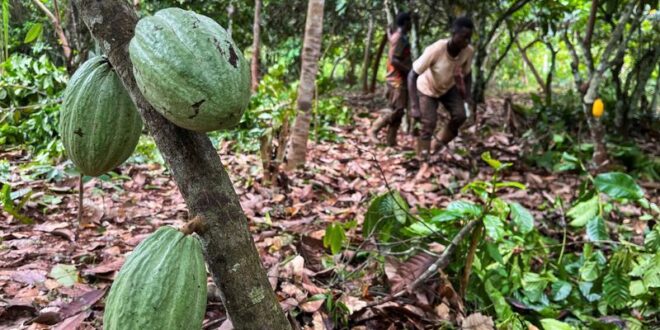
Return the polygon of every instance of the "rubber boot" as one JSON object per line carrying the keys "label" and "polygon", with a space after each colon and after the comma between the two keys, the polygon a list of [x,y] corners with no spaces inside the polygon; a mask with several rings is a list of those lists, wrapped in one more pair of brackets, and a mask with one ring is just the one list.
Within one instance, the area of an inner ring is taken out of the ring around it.
{"label": "rubber boot", "polygon": [[390,125],[389,127],[388,125],[387,140],[387,145],[391,147],[395,147],[397,144],[397,139],[398,127],[396,127],[392,125]]}
{"label": "rubber boot", "polygon": [[378,140],[378,133],[384,126],[388,124],[388,122],[389,116],[380,115],[374,122],[371,127],[368,131],[369,140],[376,145],[379,141]]}
{"label": "rubber boot", "polygon": [[430,150],[431,142],[430,140],[426,140],[418,139],[417,142],[417,146],[416,150],[417,152],[417,156],[420,161],[420,162],[424,163],[428,162],[430,154]]}

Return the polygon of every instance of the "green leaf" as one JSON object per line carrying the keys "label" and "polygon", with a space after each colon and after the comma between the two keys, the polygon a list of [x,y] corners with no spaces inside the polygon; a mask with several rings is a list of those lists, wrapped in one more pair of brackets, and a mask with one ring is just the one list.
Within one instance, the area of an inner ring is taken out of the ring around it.
{"label": "green leaf", "polygon": [[625,199],[636,200],[644,197],[644,192],[640,186],[635,183],[634,179],[625,173],[615,172],[605,173],[597,175],[594,181],[596,187],[600,192],[604,193],[613,198],[618,199]]}
{"label": "green leaf", "polygon": [[407,203],[397,191],[393,191],[384,194],[373,199],[365,215],[365,220],[363,226],[363,234],[366,238],[373,233],[378,234],[383,238],[388,237],[392,229],[397,228],[406,222],[409,208]]}
{"label": "green leaf", "polygon": [[600,295],[595,293],[591,293],[591,289],[593,288],[593,282],[579,282],[578,284],[580,291],[582,294],[589,302],[593,302],[598,300],[602,297]]}
{"label": "green leaf", "polygon": [[27,33],[24,40],[24,43],[30,43],[35,40],[39,37],[41,36],[43,29],[43,25],[40,23],[35,23],[37,24],[33,24],[29,31]]}
{"label": "green leaf", "polygon": [[523,184],[518,182],[512,181],[507,181],[503,182],[499,182],[495,184],[495,187],[498,188],[516,188],[522,190],[526,190],[526,186]]}
{"label": "green leaf", "polygon": [[574,330],[575,328],[571,325],[567,323],[557,320],[547,318],[549,319],[541,319],[540,321],[542,326],[544,330]]}
{"label": "green leaf", "polygon": [[483,160],[491,167],[497,171],[510,166],[513,164],[509,163],[503,163],[491,157],[490,152],[483,152],[481,156],[482,160]]}
{"label": "green leaf", "polygon": [[569,282],[561,281],[557,281],[553,283],[552,284],[552,299],[555,301],[561,301],[565,299],[569,296],[571,292],[573,287],[572,286]]}
{"label": "green leaf", "polygon": [[503,222],[497,217],[489,214],[485,216],[483,220],[484,226],[486,230],[487,235],[492,238],[496,242],[501,241],[504,235]]}
{"label": "green leaf", "polygon": [[603,293],[608,305],[616,309],[621,309],[626,306],[630,298],[629,289],[630,281],[627,275],[621,273],[616,269],[611,269],[605,277],[603,283]]}
{"label": "green leaf", "polygon": [[447,222],[456,220],[461,218],[462,214],[458,212],[454,211],[444,210],[440,210],[439,213],[438,213],[431,218],[431,222]]}
{"label": "green leaf", "polygon": [[645,248],[651,252],[660,252],[660,225],[656,224],[653,229],[654,230],[649,231],[645,238],[644,243]]}
{"label": "green leaf", "polygon": [[492,243],[487,243],[486,245],[486,249],[490,257],[494,259],[496,261],[503,265],[505,264],[503,259],[501,253],[500,253],[497,245]]}
{"label": "green leaf", "polygon": [[532,214],[524,207],[518,203],[514,202],[509,204],[510,205],[512,220],[516,225],[519,231],[524,234],[528,233],[533,230],[534,222],[534,218]]}
{"label": "green leaf", "polygon": [[599,211],[599,200],[597,195],[594,195],[591,199],[581,202],[572,207],[567,213],[568,216],[574,220],[569,225],[576,227],[581,227],[586,225],[588,221],[595,217]]}
{"label": "green leaf", "polygon": [[591,282],[595,281],[598,277],[599,275],[598,266],[596,261],[586,261],[580,269],[580,273],[581,279],[587,282]]}
{"label": "green leaf", "polygon": [[632,297],[643,295],[647,293],[648,291],[643,282],[643,281],[639,280],[635,280],[630,282],[629,291]]}
{"label": "green leaf", "polygon": [[58,264],[54,266],[49,275],[51,277],[64,286],[69,287],[73,286],[75,283],[79,282],[79,277],[77,269],[72,265]]}
{"label": "green leaf", "polygon": [[596,216],[588,221],[586,227],[586,231],[588,239],[592,241],[601,241],[608,240],[609,237],[605,223],[602,217]]}
{"label": "green leaf", "polygon": [[323,240],[324,247],[330,247],[332,255],[338,254],[341,250],[346,239],[345,231],[342,225],[338,223],[333,223],[327,227]]}
{"label": "green leaf", "polygon": [[527,272],[523,276],[522,284],[525,294],[532,302],[536,302],[540,301],[544,293],[544,291],[548,283],[548,279],[536,273]]}
{"label": "green leaf", "polygon": [[504,296],[491,281],[489,278],[485,282],[485,290],[493,304],[494,308],[499,319],[507,319],[515,314],[514,313]]}
{"label": "green leaf", "polygon": [[482,213],[482,209],[480,206],[468,201],[460,200],[451,202],[447,207],[446,210],[454,213],[462,217],[467,217],[476,218],[480,217]]}

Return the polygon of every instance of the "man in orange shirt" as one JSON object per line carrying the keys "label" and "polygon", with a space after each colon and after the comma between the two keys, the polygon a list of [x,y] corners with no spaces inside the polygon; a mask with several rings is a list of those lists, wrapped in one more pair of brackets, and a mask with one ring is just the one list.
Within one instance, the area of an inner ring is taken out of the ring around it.
{"label": "man in orange shirt", "polygon": [[464,102],[472,103],[471,94],[471,64],[474,51],[473,47],[469,45],[474,28],[472,21],[466,17],[460,17],[453,22],[451,38],[439,40],[426,48],[421,56],[413,63],[413,67],[408,76],[408,90],[410,94],[411,110],[412,117],[420,119],[422,124],[417,149],[419,158],[424,161],[428,161],[431,144],[437,123],[437,109],[440,102],[450,112],[451,118],[439,139],[441,143],[446,144],[455,138],[461,125],[466,121]]}
{"label": "man in orange shirt", "polygon": [[411,68],[412,64],[410,43],[408,40],[407,34],[411,27],[411,16],[407,13],[400,13],[396,19],[397,29],[389,37],[389,46],[387,66],[387,96],[390,108],[393,111],[380,116],[373,124],[369,131],[369,138],[374,143],[378,142],[377,134],[384,126],[388,125],[387,140],[388,146],[396,146],[397,133],[401,123],[404,112],[408,104],[408,95],[406,85],[406,78]]}

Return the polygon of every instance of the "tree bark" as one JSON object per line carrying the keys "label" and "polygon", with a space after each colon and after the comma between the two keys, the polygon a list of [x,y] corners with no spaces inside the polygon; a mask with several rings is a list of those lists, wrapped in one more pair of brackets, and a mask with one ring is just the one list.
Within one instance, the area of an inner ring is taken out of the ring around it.
{"label": "tree bark", "polygon": [[593,164],[598,167],[607,161],[608,157],[607,151],[604,139],[604,128],[600,120],[591,116],[591,109],[598,93],[598,88],[601,82],[603,75],[610,63],[609,59],[617,47],[618,49],[625,48],[627,44],[626,42],[616,42],[620,40],[626,25],[630,17],[636,2],[632,1],[625,8],[615,29],[612,33],[611,37],[601,57],[598,69],[590,76],[588,88],[583,98],[583,110],[588,122],[591,138],[595,148],[592,158]]}
{"label": "tree bark", "polygon": [[127,47],[133,35],[138,18],[128,2],[117,0],[76,0],[84,21],[107,55],[110,62],[137,106],[144,121],[169,167],[191,215],[203,217],[206,230],[200,233],[206,253],[206,259],[214,279],[221,291],[224,305],[236,329],[290,329],[290,325],[282,312],[266,276],[250,233],[247,220],[229,177],[209,139],[206,134],[189,131],[174,125],[154,110],[137,88]]}
{"label": "tree bark", "polygon": [[372,13],[370,13],[368,24],[367,39],[365,44],[362,72],[361,76],[363,93],[366,94],[369,92],[368,81],[368,75],[370,63],[371,55],[371,46],[373,38],[374,28],[374,18]]}
{"label": "tree bark", "polygon": [[386,30],[380,42],[375,56],[375,60],[374,64],[372,68],[372,72],[370,86],[370,92],[374,94],[376,87],[376,83],[381,62],[384,50],[388,40],[388,31]]}
{"label": "tree bark", "polygon": [[321,51],[322,40],[323,20],[324,0],[309,0],[304,39],[303,44],[300,83],[298,88],[297,107],[297,115],[294,123],[290,140],[287,149],[287,162],[284,170],[290,170],[305,163],[311,116],[312,103],[315,89],[315,81],[318,69],[318,63]]}
{"label": "tree bark", "polygon": [[260,52],[261,14],[262,0],[255,0],[254,18],[253,27],[253,49],[251,65],[252,82],[251,83],[253,93],[257,90],[259,84],[260,78],[259,70],[260,62]]}

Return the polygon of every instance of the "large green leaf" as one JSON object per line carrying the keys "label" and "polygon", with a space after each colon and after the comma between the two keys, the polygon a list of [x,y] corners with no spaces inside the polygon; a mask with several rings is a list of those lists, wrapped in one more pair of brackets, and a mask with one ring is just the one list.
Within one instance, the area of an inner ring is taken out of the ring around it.
{"label": "large green leaf", "polygon": [[484,226],[486,230],[487,235],[491,238],[496,242],[502,240],[504,233],[503,222],[497,217],[489,214],[485,216],[483,220]]}
{"label": "large green leaf", "polygon": [[599,276],[599,274],[598,265],[596,261],[586,261],[580,269],[580,275],[582,279],[583,280],[587,282],[592,282],[596,280]]}
{"label": "large green leaf", "polygon": [[462,200],[457,200],[459,201],[454,201],[449,204],[446,209],[448,211],[458,215],[458,216],[463,217],[477,218],[481,216],[482,212],[482,208],[480,206],[468,201]]}
{"label": "large green leaf", "polygon": [[587,222],[586,229],[587,236],[589,240],[594,241],[599,241],[608,240],[609,237],[605,223],[602,217],[598,216],[595,216]]}
{"label": "large green leaf", "polygon": [[540,301],[544,293],[544,291],[549,281],[546,277],[542,277],[540,274],[528,272],[523,275],[522,283],[525,294],[531,302],[536,302]]}
{"label": "large green leaf", "polygon": [[[409,208],[407,203],[397,191],[393,191],[384,194],[373,199],[365,215],[365,220],[363,226],[363,235],[366,237],[372,234],[379,234],[379,236],[388,237],[392,229],[401,225],[405,224]],[[380,228],[384,232],[377,232]]]}
{"label": "large green leaf", "polygon": [[514,202],[509,204],[510,206],[512,219],[521,233],[528,233],[533,230],[534,222],[534,218],[532,214],[524,207],[518,203]]}
{"label": "large green leaf", "polygon": [[574,220],[570,224],[571,226],[580,227],[585,226],[590,219],[594,218],[598,214],[599,210],[599,203],[598,196],[594,195],[591,199],[581,202],[573,206],[567,213],[568,216]]}
{"label": "large green leaf", "polygon": [[561,301],[567,298],[570,294],[572,290],[572,286],[569,282],[561,281],[562,280],[552,283],[552,299],[555,301]]}
{"label": "large green leaf", "polygon": [[604,193],[613,198],[620,199],[625,199],[636,200],[644,197],[644,192],[640,186],[635,183],[634,179],[625,173],[615,172],[606,173],[600,174],[595,178],[594,182],[597,188],[600,192]]}

